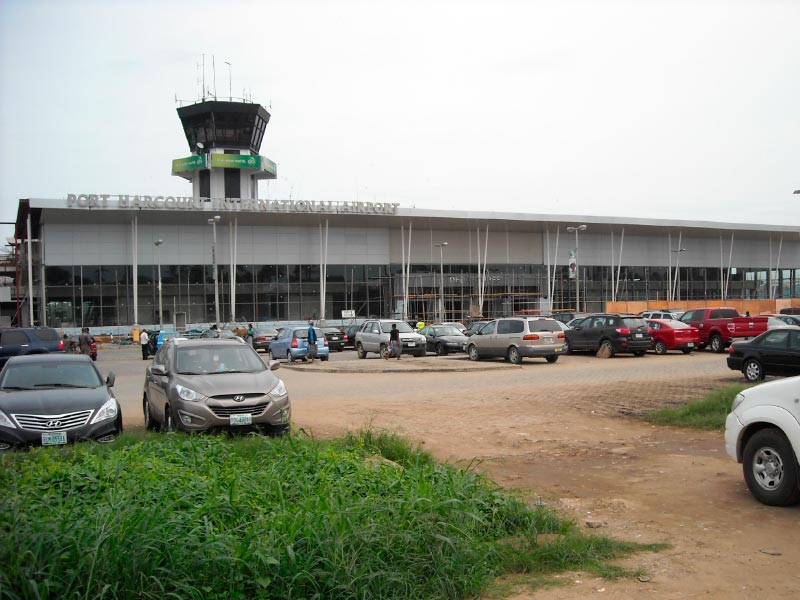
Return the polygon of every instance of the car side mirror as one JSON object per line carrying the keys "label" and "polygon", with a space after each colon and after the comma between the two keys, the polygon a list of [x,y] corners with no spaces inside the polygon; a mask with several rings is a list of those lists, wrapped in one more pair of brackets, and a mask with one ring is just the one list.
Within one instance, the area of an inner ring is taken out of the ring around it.
{"label": "car side mirror", "polygon": [[280,362],[276,360],[270,360],[268,364],[269,370],[274,371],[280,368]]}
{"label": "car side mirror", "polygon": [[115,375],[113,371],[108,373],[108,375],[106,379],[106,386],[109,387],[113,387],[115,382]]}
{"label": "car side mirror", "polygon": [[151,374],[158,376],[166,376],[167,374],[166,369],[161,365],[152,365],[150,368]]}

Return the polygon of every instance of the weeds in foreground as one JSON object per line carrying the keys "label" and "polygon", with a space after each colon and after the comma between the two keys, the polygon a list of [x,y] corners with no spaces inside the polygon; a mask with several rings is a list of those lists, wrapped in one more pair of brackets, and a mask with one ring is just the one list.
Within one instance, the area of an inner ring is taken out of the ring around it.
{"label": "weeds in foreground", "polygon": [[665,408],[648,413],[644,418],[648,422],[659,425],[667,425],[697,429],[714,430],[724,430],[726,418],[731,409],[733,400],[738,393],[752,386],[744,384],[735,384],[716,390],[700,400],[690,402],[686,405],[675,408]]}

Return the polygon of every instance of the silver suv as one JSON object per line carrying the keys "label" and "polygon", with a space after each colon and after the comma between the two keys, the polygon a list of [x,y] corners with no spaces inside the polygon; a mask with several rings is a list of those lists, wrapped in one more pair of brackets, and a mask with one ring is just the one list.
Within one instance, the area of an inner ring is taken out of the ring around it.
{"label": "silver suv", "polygon": [[542,317],[511,317],[498,319],[488,323],[469,338],[467,352],[471,360],[476,361],[482,358],[503,357],[514,364],[521,364],[523,357],[544,357],[548,363],[555,363],[563,350],[565,335],[560,326],[554,319]]}
{"label": "silver suv", "polygon": [[392,328],[392,324],[396,324],[400,337],[403,353],[421,357],[426,355],[426,338],[413,330],[407,323],[401,320],[388,320],[372,319],[364,322],[355,336],[355,346],[358,358],[362,359],[366,358],[368,352],[378,353],[383,356],[388,351],[389,343],[389,334]]}

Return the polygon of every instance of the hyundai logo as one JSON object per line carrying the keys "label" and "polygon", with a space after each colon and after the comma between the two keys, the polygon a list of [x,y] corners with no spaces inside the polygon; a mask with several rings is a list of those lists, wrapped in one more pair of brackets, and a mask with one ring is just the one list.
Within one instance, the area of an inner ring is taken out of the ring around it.
{"label": "hyundai logo", "polygon": [[62,423],[60,420],[51,420],[47,422],[46,426],[49,428],[57,428],[61,427]]}
{"label": "hyundai logo", "polygon": [[243,395],[235,395],[233,398],[234,401],[238,402],[242,402],[245,400],[245,396]]}

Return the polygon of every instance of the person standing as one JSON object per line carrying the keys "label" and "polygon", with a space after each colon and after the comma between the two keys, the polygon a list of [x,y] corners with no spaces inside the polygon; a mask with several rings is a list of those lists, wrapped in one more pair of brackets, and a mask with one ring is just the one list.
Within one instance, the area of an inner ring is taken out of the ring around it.
{"label": "person standing", "polygon": [[308,334],[307,341],[307,358],[309,363],[313,363],[314,359],[317,355],[317,335],[313,325],[313,321],[309,320]]}
{"label": "person standing", "polygon": [[[390,333],[390,355],[395,356],[397,360],[400,360],[402,351],[399,335],[399,331],[396,323],[392,323],[392,327]],[[388,360],[388,356],[384,358]]]}
{"label": "person standing", "polygon": [[139,342],[141,346],[142,356],[143,360],[147,360],[149,353],[149,337],[146,331],[143,330],[140,334],[139,338]]}
{"label": "person standing", "polygon": [[252,323],[250,323],[247,330],[246,335],[247,341],[251,347],[253,347],[254,341],[254,328]]}
{"label": "person standing", "polygon": [[94,343],[94,338],[90,335],[88,327],[84,327],[79,337],[79,345],[80,353],[88,356],[91,355],[91,344]]}

